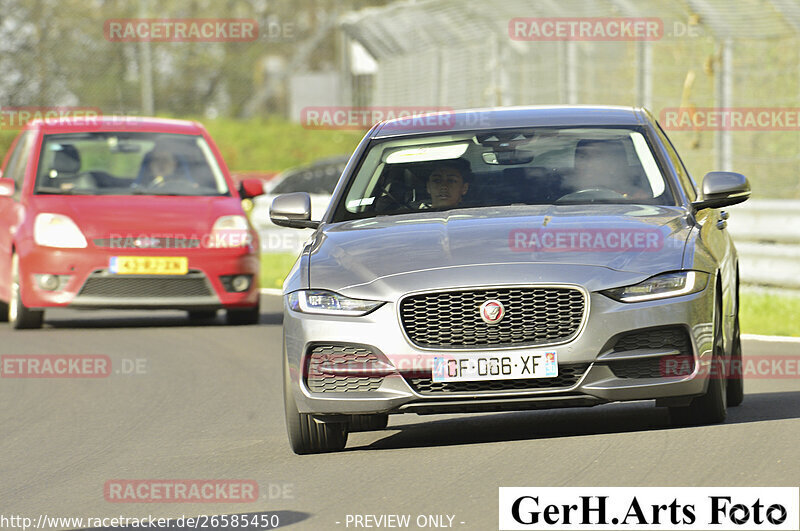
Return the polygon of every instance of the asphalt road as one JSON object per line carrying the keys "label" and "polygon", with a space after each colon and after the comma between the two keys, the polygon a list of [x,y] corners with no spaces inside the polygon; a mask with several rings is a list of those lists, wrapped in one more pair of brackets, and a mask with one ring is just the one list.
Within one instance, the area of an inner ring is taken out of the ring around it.
{"label": "asphalt road", "polygon": [[[157,516],[176,519],[183,515],[275,515],[290,529],[346,529],[347,514],[410,514],[413,530],[419,515],[445,515],[442,522],[460,530],[498,529],[498,486],[796,486],[800,472],[800,381],[796,378],[747,380],[745,404],[730,411],[727,424],[692,428],[670,428],[666,411],[645,403],[601,406],[596,408],[461,416],[393,416],[386,431],[353,434],[344,453],[298,457],[291,453],[286,440],[282,408],[280,350],[281,332],[277,298],[265,296],[259,326],[227,327],[221,318],[207,326],[190,326],[180,312],[51,312],[43,330],[14,332],[0,325],[0,354],[60,354],[109,355],[113,368],[107,378],[0,378],[0,527],[13,529],[10,517],[78,517]],[[260,498],[250,503],[118,503],[105,500],[104,484],[118,479],[232,479],[257,481]],[[800,343],[744,342],[745,356],[797,356]]]}

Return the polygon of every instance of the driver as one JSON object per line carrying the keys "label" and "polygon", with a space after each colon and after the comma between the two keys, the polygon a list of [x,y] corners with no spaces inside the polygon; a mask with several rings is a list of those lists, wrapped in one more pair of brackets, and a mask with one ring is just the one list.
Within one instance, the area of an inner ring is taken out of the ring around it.
{"label": "driver", "polygon": [[162,187],[169,184],[178,183],[197,188],[197,184],[188,175],[185,169],[175,154],[172,145],[163,139],[156,140],[156,142],[153,149],[149,155],[145,168],[143,168],[145,175],[144,186],[151,187]]}
{"label": "driver", "polygon": [[178,165],[177,161],[174,155],[170,151],[163,150],[154,150],[149,161],[149,168],[152,178],[151,185],[156,186],[164,183],[168,180],[174,180],[178,178],[175,173],[177,169]]}
{"label": "driver", "polygon": [[467,165],[458,161],[451,161],[436,166],[431,173],[427,181],[426,189],[431,197],[430,208],[452,208],[458,206],[467,192],[469,187],[469,179],[470,173]]}

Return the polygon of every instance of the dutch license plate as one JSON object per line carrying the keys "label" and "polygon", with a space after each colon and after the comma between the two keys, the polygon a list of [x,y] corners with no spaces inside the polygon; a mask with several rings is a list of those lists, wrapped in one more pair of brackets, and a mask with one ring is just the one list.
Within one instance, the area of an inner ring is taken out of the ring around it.
{"label": "dutch license plate", "polygon": [[144,274],[167,275],[182,275],[188,273],[188,261],[187,257],[155,257],[133,256],[116,256],[109,259],[109,272],[116,274]]}
{"label": "dutch license plate", "polygon": [[488,354],[465,353],[435,355],[433,362],[433,382],[442,382],[496,380],[535,378],[550,378],[558,376],[557,351],[548,351],[534,351],[497,354]]}

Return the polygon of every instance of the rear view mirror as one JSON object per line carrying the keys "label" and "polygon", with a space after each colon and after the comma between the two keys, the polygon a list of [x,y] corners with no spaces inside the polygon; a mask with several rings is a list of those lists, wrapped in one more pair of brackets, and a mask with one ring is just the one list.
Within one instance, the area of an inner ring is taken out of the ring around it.
{"label": "rear view mirror", "polygon": [[483,153],[482,157],[485,163],[489,164],[504,165],[512,165],[529,164],[534,160],[534,156],[532,153],[519,150],[510,150],[504,151],[498,150]]}
{"label": "rear view mirror", "polygon": [[125,142],[120,142],[114,145],[113,145],[110,151],[113,153],[121,153],[125,154],[132,153],[139,153],[142,149],[141,145],[135,143]]}
{"label": "rear view mirror", "polygon": [[263,182],[259,179],[245,179],[240,182],[239,188],[239,192],[242,199],[251,198],[263,194]]}
{"label": "rear view mirror", "polygon": [[12,179],[0,178],[0,197],[10,197],[14,195],[15,189],[15,181]]}
{"label": "rear view mirror", "polygon": [[270,207],[270,218],[273,223],[280,226],[295,228],[316,228],[320,225],[318,221],[311,221],[311,199],[308,193],[304,192],[297,192],[280,195],[274,199]]}
{"label": "rear view mirror", "polygon": [[749,182],[745,176],[739,173],[723,171],[714,171],[706,174],[703,180],[702,187],[702,199],[691,203],[696,211],[708,208],[718,208],[737,204],[745,201],[750,197],[751,189]]}

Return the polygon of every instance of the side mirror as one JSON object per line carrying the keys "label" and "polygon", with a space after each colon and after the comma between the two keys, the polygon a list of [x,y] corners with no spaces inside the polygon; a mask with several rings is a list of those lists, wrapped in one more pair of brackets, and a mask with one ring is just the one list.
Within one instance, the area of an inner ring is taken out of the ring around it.
{"label": "side mirror", "polygon": [[713,171],[706,174],[703,180],[702,187],[702,199],[692,203],[694,210],[697,211],[708,208],[717,208],[734,205],[745,201],[750,197],[751,189],[749,182],[745,176],[739,173],[723,171]]}
{"label": "side mirror", "polygon": [[270,207],[270,219],[276,225],[293,228],[317,228],[321,222],[317,221],[311,221],[311,199],[308,193],[304,192],[296,192],[281,195],[275,198]]}
{"label": "side mirror", "polygon": [[15,181],[12,179],[0,178],[0,197],[10,197],[14,195],[15,189]]}
{"label": "side mirror", "polygon": [[245,179],[240,182],[239,187],[239,193],[242,199],[252,198],[257,196],[263,194],[263,182],[259,179]]}

